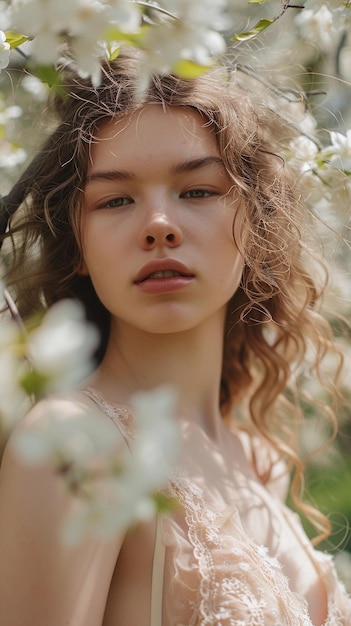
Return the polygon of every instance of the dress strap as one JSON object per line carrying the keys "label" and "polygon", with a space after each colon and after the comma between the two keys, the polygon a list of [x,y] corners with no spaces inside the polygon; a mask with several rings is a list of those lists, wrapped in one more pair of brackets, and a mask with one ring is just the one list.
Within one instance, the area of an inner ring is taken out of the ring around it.
{"label": "dress strap", "polygon": [[106,415],[111,419],[120,432],[129,450],[131,451],[131,445],[134,438],[134,434],[133,430],[130,426],[131,418],[131,413],[129,409],[126,405],[115,404],[113,405],[105,400],[101,393],[92,387],[87,387],[80,390],[86,396]]}
{"label": "dress strap", "polygon": [[[160,515],[156,516],[156,525],[152,572],[151,595],[151,605],[150,626],[162,626],[163,585],[164,575],[165,551],[165,546],[162,537],[162,523]],[[131,416],[129,409],[123,405],[112,405],[105,400],[100,392],[91,387],[86,387],[80,391],[97,405],[101,411],[111,418],[121,433],[129,449],[132,453],[133,432],[127,426]]]}
{"label": "dress strap", "polygon": [[162,626],[162,609],[164,572],[165,554],[165,546],[162,537],[161,520],[159,514],[156,519],[156,531],[154,551],[153,561],[152,576],[151,599],[151,620],[150,622],[151,626]]}

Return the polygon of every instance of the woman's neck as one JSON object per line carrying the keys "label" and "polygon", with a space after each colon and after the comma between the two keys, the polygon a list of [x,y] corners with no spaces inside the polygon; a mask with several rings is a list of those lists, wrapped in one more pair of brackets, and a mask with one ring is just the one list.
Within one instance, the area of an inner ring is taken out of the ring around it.
{"label": "woman's neck", "polygon": [[138,390],[150,390],[165,384],[171,384],[175,389],[179,399],[179,410],[181,415],[196,421],[215,439],[220,434],[222,421],[219,409],[219,394],[222,364],[223,340],[223,321],[212,317],[200,327],[188,331],[169,334],[151,334],[123,326],[123,329],[113,324],[106,354],[92,382],[105,396],[107,400],[114,402],[127,403],[131,395]]}

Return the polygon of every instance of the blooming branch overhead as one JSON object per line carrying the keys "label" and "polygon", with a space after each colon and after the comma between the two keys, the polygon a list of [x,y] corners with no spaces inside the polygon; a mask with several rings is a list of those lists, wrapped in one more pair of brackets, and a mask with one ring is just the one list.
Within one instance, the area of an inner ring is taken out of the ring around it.
{"label": "blooming branch overhead", "polygon": [[[349,0],[305,0],[247,0],[163,0],[155,1],[120,0],[14,0],[0,3],[0,71],[12,61],[16,64],[21,59],[27,72],[49,86],[59,88],[60,76],[58,66],[74,61],[81,76],[91,76],[93,85],[99,85],[101,73],[101,61],[116,58],[122,45],[134,46],[140,50],[144,58],[143,87],[147,85],[149,74],[172,71],[184,77],[192,78],[224,59],[231,62],[234,68],[240,68],[238,60],[241,48],[264,34],[280,20],[289,19],[288,26],[294,37],[289,46],[296,49],[299,41],[323,54],[336,52],[338,63],[343,49],[347,47],[351,22],[351,4]],[[301,166],[304,186],[314,190],[309,195],[312,203],[331,182],[343,188],[342,199],[347,203],[351,196],[349,179],[350,173],[341,156],[349,139],[339,133],[340,141],[324,141],[323,152],[314,149],[313,165],[310,158],[304,161],[304,150],[299,149],[296,156],[293,151],[297,147],[307,145],[303,138],[291,145],[286,155],[291,156],[295,167]],[[0,168],[11,168],[21,164],[26,156],[25,149],[11,136],[11,124],[6,123],[12,114],[0,102]],[[346,174],[347,180],[334,175],[336,168]],[[267,46],[263,42],[262,55]]]}
{"label": "blooming branch overhead", "polygon": [[[69,50],[83,75],[91,75],[94,84],[98,84],[100,77],[99,60],[114,57],[123,43],[143,50],[145,58],[145,68],[153,72],[174,71],[190,77],[206,69],[227,51],[229,42],[239,43],[253,38],[273,24],[289,10],[297,11],[296,23],[302,36],[330,47],[340,29],[347,29],[350,24],[350,3],[346,0],[333,3],[333,11],[327,4],[309,0],[304,4],[287,0],[278,3],[274,0],[249,0],[248,5],[258,5],[263,15],[255,19],[248,29],[238,30],[237,3],[231,0],[162,0],[158,2],[130,0],[30,0],[12,0],[7,6],[4,2],[0,23],[5,33],[0,44],[0,65],[5,68],[10,48],[17,48],[27,42],[27,48],[32,59],[45,75],[44,69],[55,63],[62,52],[63,44]],[[274,6],[275,14],[265,18],[266,7]]]}

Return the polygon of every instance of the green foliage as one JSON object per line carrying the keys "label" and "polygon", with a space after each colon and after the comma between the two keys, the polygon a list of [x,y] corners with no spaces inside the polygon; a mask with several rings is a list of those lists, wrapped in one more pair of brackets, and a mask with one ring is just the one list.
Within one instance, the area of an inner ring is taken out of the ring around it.
{"label": "green foliage", "polygon": [[33,369],[27,369],[20,379],[20,383],[22,387],[28,395],[29,397],[33,396],[38,399],[42,397],[45,393],[46,388],[49,380],[49,377],[44,374]]}
{"label": "green foliage", "polygon": [[112,44],[117,41],[119,45],[123,44],[130,45],[137,48],[143,48],[143,43],[145,36],[150,32],[150,26],[146,25],[142,25],[137,33],[128,33],[124,32],[115,26],[111,26],[103,32],[102,39],[106,42]]}
{"label": "green foliage", "polygon": [[22,44],[28,41],[28,37],[14,31],[10,30],[6,31],[5,30],[6,40],[8,44],[9,44],[11,49],[17,48],[18,47]]}
{"label": "green foliage", "polygon": [[175,63],[172,67],[173,72],[179,76],[186,79],[193,79],[207,72],[211,68],[208,66],[201,65],[190,60],[185,59],[181,59]]}
{"label": "green foliage", "polygon": [[[351,551],[351,535],[349,527],[351,523],[351,461],[345,461],[332,468],[327,466],[317,466],[310,469],[307,475],[306,489],[312,502],[329,518],[332,526],[332,533],[330,537],[320,545],[320,548],[330,551],[341,549]],[[311,536],[311,528],[305,520],[304,525]]]}
{"label": "green foliage", "polygon": [[251,39],[259,34],[264,30],[269,27],[272,23],[276,21],[274,17],[274,19],[260,19],[253,28],[249,31],[244,32],[235,34],[231,39],[233,41],[245,41]]}
{"label": "green foliage", "polygon": [[53,65],[36,65],[31,68],[32,74],[39,79],[45,84],[53,91],[60,95],[61,97],[65,97],[65,93],[61,85],[61,81],[60,74]]}

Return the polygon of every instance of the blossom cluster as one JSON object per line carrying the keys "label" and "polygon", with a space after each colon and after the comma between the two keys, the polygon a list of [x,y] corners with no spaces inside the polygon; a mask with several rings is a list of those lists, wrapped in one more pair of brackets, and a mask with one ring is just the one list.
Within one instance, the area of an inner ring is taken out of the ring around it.
{"label": "blossom cluster", "polygon": [[291,141],[288,148],[287,155],[290,164],[299,176],[301,185],[304,192],[304,199],[317,209],[319,214],[325,217],[328,213],[337,214],[342,218],[351,205],[351,129],[348,129],[345,134],[334,131],[329,132],[330,142],[322,147],[318,143],[312,136],[300,135]]}
{"label": "blossom cluster", "polygon": [[[67,418],[62,410],[51,409],[48,402],[45,419],[28,428],[15,429],[11,444],[24,461],[31,464],[50,463],[75,498],[75,505],[63,530],[65,540],[75,544],[89,532],[106,539],[114,533],[141,518],[154,514],[160,501],[159,492],[166,483],[168,468],[177,455],[179,435],[177,426],[173,416],[176,398],[172,389],[160,388],[151,392],[136,395],[131,400],[135,436],[131,450],[125,446],[121,433],[112,420],[103,418],[93,410],[84,412],[84,416],[72,414]],[[67,299],[56,304],[47,312],[39,325],[30,332],[10,319],[0,325],[0,438],[6,438],[33,403],[45,397],[63,397],[61,393],[74,392],[81,381],[87,377],[92,366],[91,355],[97,344],[98,338],[96,329],[85,321],[81,306]],[[4,304],[11,297],[2,287]],[[160,500],[164,506],[168,502]]]}
{"label": "blossom cluster", "polygon": [[[10,35],[2,33],[0,37],[0,70],[8,65],[10,47],[16,47],[28,40],[30,55],[40,65],[46,66],[56,61],[64,43],[70,49],[82,74],[92,75],[93,82],[98,83],[100,75],[99,61],[116,53],[120,45],[126,43],[140,48],[145,53],[145,67],[151,71],[162,72],[176,70],[190,74],[198,72],[200,66],[210,66],[213,61],[226,52],[228,39],[225,35],[230,33],[237,42],[253,37],[275,22],[279,15],[269,19],[262,17],[248,31],[235,34],[236,26],[234,17],[236,6],[234,0],[165,0],[153,1],[121,0],[11,0],[10,3],[0,2],[0,29]],[[308,0],[297,14],[296,25],[301,37],[309,41],[318,43],[324,51],[328,51],[350,24],[350,3],[346,0],[331,3],[327,1]],[[269,5],[272,0],[252,0],[248,4]],[[281,16],[291,4],[284,1]]]}
{"label": "blossom cluster", "polygon": [[0,31],[0,71],[8,66],[10,57],[10,45],[6,40],[6,34],[2,31]]}
{"label": "blossom cluster", "polygon": [[[172,70],[190,76],[213,64],[219,57],[226,53],[230,38],[237,44],[255,36],[275,22],[289,7],[290,2],[284,2],[280,13],[267,20],[264,13],[247,31],[238,33],[235,15],[237,8],[234,0],[167,0],[151,1],[123,0],[13,0],[9,4],[0,2],[0,28],[10,35],[1,35],[0,46],[0,70],[7,65],[9,58],[9,49],[24,44],[32,58],[40,67],[54,64],[62,52],[62,43],[68,48],[82,74],[91,76],[94,84],[99,84],[101,59],[115,55],[122,44],[135,46],[144,52],[146,72],[165,72]],[[317,43],[326,51],[334,44],[341,31],[347,29],[350,23],[350,7],[346,0],[329,5],[328,1],[308,0],[296,18],[296,26],[302,38]],[[260,7],[271,4],[271,0],[252,0],[247,4],[256,4]]]}
{"label": "blossom cluster", "polygon": [[176,397],[172,388],[160,387],[150,392],[134,394],[130,403],[134,437],[129,447],[112,419],[105,419],[93,411],[72,415],[68,419],[58,410],[46,410],[45,420],[33,428],[16,432],[13,441],[14,448],[23,460],[31,464],[50,463],[62,478],[75,500],[72,510],[63,527],[63,539],[71,545],[77,544],[88,535],[93,535],[103,540],[107,540],[137,521],[151,518],[160,509],[170,506],[169,498],[161,495],[161,490],[166,486],[172,463],[176,460],[179,447],[179,431],[174,415]]}
{"label": "blossom cluster", "polygon": [[16,120],[21,117],[22,113],[21,107],[17,105],[6,106],[4,99],[0,96],[0,168],[6,169],[10,169],[22,164],[25,160],[27,156],[26,152],[16,139]]}
{"label": "blossom cluster", "polygon": [[[55,0],[12,0],[3,20],[7,22],[10,32],[20,33],[28,41],[26,45],[32,58],[37,64],[45,66],[56,63],[64,42],[68,47],[82,75],[90,75],[94,84],[98,84],[100,79],[100,59],[113,56],[121,44],[125,43],[136,46],[145,52],[145,66],[151,71],[162,72],[177,67],[181,68],[183,60],[188,60],[197,65],[207,66],[226,49],[225,40],[219,31],[229,24],[225,18],[227,6],[226,0],[220,0],[215,3],[209,0],[197,0],[190,2],[183,0],[164,0],[160,2],[136,2],[129,0],[63,0],[59,2]],[[4,39],[3,46],[9,47],[9,43]],[[15,48],[17,44],[10,38],[12,44]],[[3,57],[5,66],[7,57]]]}
{"label": "blossom cluster", "polygon": [[304,4],[304,10],[298,13],[295,19],[296,24],[299,33],[302,38],[318,44],[321,50],[325,53],[331,52],[340,43],[340,37],[351,27],[351,8],[349,2],[336,1],[332,2],[325,0],[308,0]]}
{"label": "blossom cluster", "polygon": [[[88,373],[91,366],[91,355],[97,344],[98,337],[96,329],[85,322],[82,307],[72,301],[62,301],[50,309],[39,324],[29,334],[21,323],[12,319],[5,319],[3,313],[0,326],[0,435],[1,427],[13,426],[23,413],[21,409],[28,410],[28,401],[39,399],[47,394],[73,390]],[[1,294],[1,310],[8,305],[15,307],[10,295],[0,282]]]}

